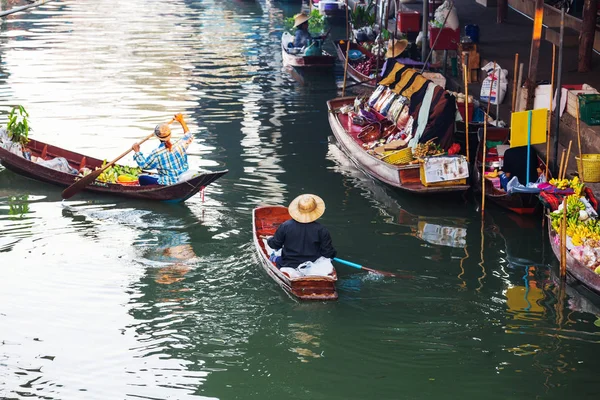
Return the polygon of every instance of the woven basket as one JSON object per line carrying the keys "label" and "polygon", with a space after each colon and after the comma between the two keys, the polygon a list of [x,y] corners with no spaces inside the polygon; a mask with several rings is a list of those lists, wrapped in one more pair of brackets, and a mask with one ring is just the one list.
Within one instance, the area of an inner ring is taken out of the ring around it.
{"label": "woven basket", "polygon": [[382,160],[387,163],[396,165],[407,164],[414,159],[412,153],[412,148],[409,147],[393,152],[383,157]]}
{"label": "woven basket", "polygon": [[582,168],[582,163],[579,157],[575,156],[578,170],[579,175],[584,182],[588,183],[600,182],[600,154],[582,154],[583,164],[583,171]]}

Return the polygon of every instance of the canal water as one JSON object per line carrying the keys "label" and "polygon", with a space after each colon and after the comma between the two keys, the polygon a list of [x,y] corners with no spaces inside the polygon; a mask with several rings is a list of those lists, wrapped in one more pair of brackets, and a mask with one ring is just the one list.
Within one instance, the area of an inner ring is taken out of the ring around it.
{"label": "canal water", "polygon": [[[29,113],[34,138],[100,158],[114,158],[176,112],[184,113],[196,139],[190,149],[190,162],[195,169],[229,169],[229,173],[185,204],[171,205],[84,194],[62,202],[59,188],[32,181],[0,168],[0,398],[87,399],[421,399],[442,398],[531,399],[597,398],[600,330],[597,304],[569,287],[561,293],[556,278],[556,265],[539,218],[521,218],[488,205],[483,222],[474,198],[427,199],[408,196],[372,180],[357,169],[331,140],[325,101],[340,95],[341,69],[320,75],[298,75],[282,67],[279,38],[286,18],[300,10],[301,1],[179,0],[87,0],[56,2],[2,19],[0,34],[0,123],[5,124],[12,105],[23,104]],[[378,269],[412,275],[413,279],[386,278],[339,266],[339,301],[327,303],[298,303],[288,297],[260,268],[251,239],[251,211],[261,204],[287,205],[295,196],[305,192],[321,195],[328,207],[321,221],[329,228],[340,257]],[[342,27],[333,27],[332,39],[346,35]],[[141,147],[148,153],[157,143],[151,141]]]}

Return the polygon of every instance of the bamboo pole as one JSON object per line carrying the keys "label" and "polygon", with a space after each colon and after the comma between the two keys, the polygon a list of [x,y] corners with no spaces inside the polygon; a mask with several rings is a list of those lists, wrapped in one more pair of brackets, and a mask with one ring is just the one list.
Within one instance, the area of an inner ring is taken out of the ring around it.
{"label": "bamboo pole", "polygon": [[566,150],[563,149],[561,156],[561,159],[559,167],[558,175],[558,179],[561,180],[562,178],[562,172],[564,161],[565,154]]}
{"label": "bamboo pole", "polygon": [[564,168],[563,172],[562,177],[561,179],[565,179],[566,174],[569,163],[571,149],[572,143],[572,139],[569,143],[568,149],[566,155]]}
{"label": "bamboo pole", "polygon": [[517,86],[518,64],[519,54],[515,52],[515,59],[513,77],[513,86],[512,101],[511,112],[515,112],[516,101],[516,97],[518,89]]}
{"label": "bamboo pole", "polygon": [[[486,114],[484,124],[487,124],[487,119],[489,115],[491,103],[491,97],[494,79],[495,72],[496,66],[496,61],[494,61],[493,68],[492,76],[489,93],[488,98],[488,102]],[[498,98],[498,93],[497,93],[496,94],[496,98]],[[497,87],[497,91],[498,92],[499,87]]]}
{"label": "bamboo pole", "polygon": [[469,113],[468,109],[469,105],[468,88],[468,73],[467,66],[463,64],[463,74],[465,90],[465,124],[466,146],[466,156],[468,165],[470,160],[469,141]]}
{"label": "bamboo pole", "polygon": [[0,12],[0,17],[2,17],[34,7],[37,7],[45,4],[53,0],[38,0],[40,1],[33,2],[33,3],[22,6],[15,7],[5,11]]}
{"label": "bamboo pole", "polygon": [[349,31],[349,7],[348,0],[346,0],[345,4],[346,6],[346,40],[348,41],[350,40]]}
{"label": "bamboo pole", "polygon": [[549,109],[547,126],[546,153],[546,163],[545,161],[546,166],[545,173],[546,181],[550,180],[549,179],[549,161],[550,147],[551,125],[551,121],[553,102],[554,85],[555,65],[556,46],[553,44],[552,51],[552,58],[551,77],[550,100],[550,104]]}
{"label": "bamboo pole", "polygon": [[579,177],[581,182],[584,183],[584,166],[582,156],[581,138],[580,127],[580,113],[579,102],[579,98],[577,95],[576,115],[577,137],[578,143],[579,157],[579,161],[581,168],[581,176]]}
{"label": "bamboo pole", "polygon": [[[521,101],[521,87],[522,83],[523,71],[524,64],[520,62],[519,68],[519,72],[517,84],[517,98],[515,106],[515,110],[520,109]],[[519,107],[516,106],[519,105]]]}
{"label": "bamboo pole", "polygon": [[567,210],[567,197],[565,196],[563,200],[563,214],[560,227],[560,274],[563,279],[566,275],[566,269],[567,265],[566,256],[566,239],[567,235],[566,232]]}
{"label": "bamboo pole", "polygon": [[348,39],[347,43],[346,54],[344,69],[343,85],[342,92],[342,97],[345,97],[346,84],[347,78],[347,74],[349,55],[350,46],[350,42]]}
{"label": "bamboo pole", "polygon": [[486,188],[485,181],[485,168],[487,148],[486,146],[487,134],[487,119],[488,117],[486,113],[485,117],[486,121],[484,124],[483,148],[482,163],[482,175],[481,179],[482,191],[482,205],[481,209],[482,213],[482,217],[483,217],[485,206],[485,186]]}

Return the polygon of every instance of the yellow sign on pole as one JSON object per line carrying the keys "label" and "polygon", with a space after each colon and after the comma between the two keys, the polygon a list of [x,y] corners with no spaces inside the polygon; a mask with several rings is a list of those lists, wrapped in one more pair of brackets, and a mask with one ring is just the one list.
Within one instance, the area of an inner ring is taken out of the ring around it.
{"label": "yellow sign on pole", "polygon": [[517,112],[511,114],[511,125],[510,144],[511,148],[515,147],[544,143],[546,142],[546,137],[548,114],[548,109],[544,108],[529,111]]}

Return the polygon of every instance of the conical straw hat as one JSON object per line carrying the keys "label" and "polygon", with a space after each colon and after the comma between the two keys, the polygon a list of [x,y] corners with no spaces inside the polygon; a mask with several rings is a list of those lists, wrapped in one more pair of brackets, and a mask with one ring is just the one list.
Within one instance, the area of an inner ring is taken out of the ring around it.
{"label": "conical straw hat", "polygon": [[320,197],[312,194],[304,194],[295,198],[290,204],[288,208],[288,211],[291,217],[298,222],[303,223],[308,223],[313,222],[322,216],[325,210],[325,203]]}
{"label": "conical straw hat", "polygon": [[294,16],[294,28],[297,27],[305,22],[307,22],[311,17],[304,13],[299,13]]}
{"label": "conical straw hat", "polygon": [[395,41],[393,46],[392,48],[392,43],[391,39],[388,43],[388,49],[386,53],[386,58],[394,58],[400,55],[406,49],[408,45],[408,41],[406,39],[402,39],[402,40]]}

